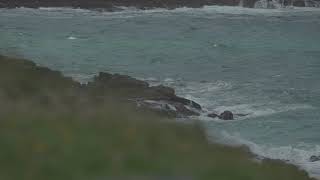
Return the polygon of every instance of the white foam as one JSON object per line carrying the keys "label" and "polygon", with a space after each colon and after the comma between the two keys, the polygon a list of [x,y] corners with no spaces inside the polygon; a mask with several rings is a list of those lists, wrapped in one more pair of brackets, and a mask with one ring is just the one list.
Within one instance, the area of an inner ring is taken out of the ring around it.
{"label": "white foam", "polygon": [[301,143],[295,146],[278,146],[278,147],[270,145],[259,145],[253,142],[247,140],[243,138],[238,134],[234,134],[232,135],[224,131],[221,133],[221,137],[218,140],[218,142],[229,145],[234,146],[246,145],[250,150],[252,152],[257,155],[261,158],[267,158],[281,160],[288,163],[293,164],[307,171],[311,177],[320,179],[320,161],[314,162],[310,162],[309,160],[312,155],[320,155],[320,145],[309,145]]}
{"label": "white foam", "polygon": [[275,9],[269,9],[251,8],[247,8],[239,6],[223,6],[211,5],[209,6],[205,6],[201,8],[196,8],[182,7],[174,9],[157,8],[145,10],[141,10],[133,7],[122,7],[120,8],[124,11],[120,11],[123,13],[132,12],[138,13],[136,12],[145,13],[191,13],[195,14],[200,13],[208,13],[239,14],[253,14],[251,15],[258,14],[270,14],[274,13],[295,12],[305,12],[316,11],[320,11],[319,8],[313,7],[298,7],[286,8],[282,8],[282,6],[278,6],[277,5]]}
{"label": "white foam", "polygon": [[[314,107],[310,105],[306,104],[284,104],[276,100],[272,101],[268,100],[267,102],[263,100],[259,101],[258,100],[254,103],[248,104],[247,97],[242,94],[232,93],[230,94],[228,91],[233,89],[233,84],[229,82],[221,81],[216,81],[212,82],[208,81],[199,82],[191,81],[185,81],[181,79],[177,79],[167,78],[161,80],[154,78],[150,78],[146,79],[143,79],[148,81],[152,85],[160,85],[160,84],[172,87],[176,90],[176,94],[199,103],[203,108],[204,113],[200,118],[200,120],[207,121],[211,120],[215,121],[216,119],[206,117],[208,113],[213,112],[218,113],[218,114],[226,110],[229,110],[236,114],[249,114],[246,116],[236,118],[240,120],[250,119],[258,117],[269,116],[274,114],[297,110],[308,109],[314,109]],[[218,99],[214,98],[218,96]]]}
{"label": "white foam", "polygon": [[66,39],[72,40],[76,40],[78,38],[71,36],[70,36]]}
{"label": "white foam", "polygon": [[197,102],[198,102],[205,107],[204,108],[212,106],[213,104],[214,103],[210,97],[214,95],[219,92],[223,92],[223,91],[232,89],[232,84],[228,82],[222,81],[204,81],[200,82],[192,81],[186,81],[182,79],[165,78],[164,80],[153,78],[145,78],[141,80],[145,80],[150,83],[151,86],[163,85],[171,87],[175,89],[176,90],[176,94]]}

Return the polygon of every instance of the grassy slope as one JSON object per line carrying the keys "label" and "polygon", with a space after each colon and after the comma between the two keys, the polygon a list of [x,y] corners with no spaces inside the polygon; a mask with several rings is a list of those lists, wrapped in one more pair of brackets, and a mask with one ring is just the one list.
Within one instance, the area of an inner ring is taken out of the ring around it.
{"label": "grassy slope", "polygon": [[[130,105],[108,100],[97,106],[91,103],[81,103],[73,100],[81,98],[71,92],[78,84],[69,79],[63,78],[58,72],[39,75],[45,72],[40,69],[36,70],[29,65],[21,65],[24,61],[18,61],[0,56],[0,117],[0,179],[9,180],[70,180],[115,179],[120,176],[124,179],[157,179],[154,177],[189,177],[193,179],[242,180],[300,180],[309,179],[306,173],[293,166],[277,161],[265,160],[261,163],[253,162],[251,154],[242,149],[233,148],[208,143],[203,132],[198,125],[192,125],[178,124],[159,117],[151,113],[139,113]],[[38,94],[42,94],[39,101]],[[45,96],[46,101],[41,100]]]}

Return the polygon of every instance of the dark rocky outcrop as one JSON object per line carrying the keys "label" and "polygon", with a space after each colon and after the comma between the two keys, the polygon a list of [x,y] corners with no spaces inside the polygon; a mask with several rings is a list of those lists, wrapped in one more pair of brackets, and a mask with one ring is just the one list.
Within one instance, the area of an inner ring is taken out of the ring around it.
{"label": "dark rocky outcrop", "polygon": [[[107,72],[101,72],[93,78],[93,80],[85,84],[81,84],[69,77],[64,77],[61,72],[52,70],[45,67],[41,67],[30,61],[26,60],[21,60],[0,56],[0,93],[11,99],[24,100],[24,98],[31,98],[44,105],[48,105],[58,101],[66,105],[83,103],[100,105],[111,99],[120,102],[125,102],[133,105],[140,110],[148,110],[162,114],[171,117],[179,117],[198,116],[203,113],[201,105],[193,101],[176,95],[174,89],[163,85],[155,86],[150,86],[147,82],[125,75],[105,73]],[[207,115],[212,118],[219,118],[225,120],[233,120],[235,116],[245,116],[248,114],[234,114],[229,111],[225,111],[219,115],[214,113]]]}
{"label": "dark rocky outcrop", "polygon": [[215,113],[210,113],[206,116],[213,118],[218,118],[224,120],[234,120],[234,115],[245,116],[245,114],[234,114],[230,111],[225,111],[223,112],[219,115]]}
{"label": "dark rocky outcrop", "polygon": [[220,114],[219,118],[225,120],[233,120],[234,118],[233,113],[230,111],[224,111],[224,112]]}
{"label": "dark rocky outcrop", "polygon": [[171,97],[175,96],[175,90],[172,88],[161,85],[157,86],[150,87],[151,89],[164,95]]}
{"label": "dark rocky outcrop", "polygon": [[99,88],[106,88],[104,87],[111,88],[145,88],[149,87],[149,84],[146,82],[138,80],[126,75],[114,74],[112,74],[104,72],[100,72],[97,76],[95,76],[92,82],[89,82],[89,85],[92,85]]}
{"label": "dark rocky outcrop", "polygon": [[175,94],[175,89],[161,85],[159,86],[151,86],[146,82],[133,78],[129,76],[116,74],[111,74],[103,72],[94,77],[93,81],[85,85],[84,89],[86,93],[92,96],[97,96],[103,98],[112,95],[113,97],[117,97],[122,100],[128,100],[135,103],[140,107],[146,108],[172,116],[173,115],[177,117],[199,115],[199,111],[201,110],[201,106],[197,103],[188,99],[180,97]]}
{"label": "dark rocky outcrop", "polygon": [[312,162],[320,161],[320,156],[318,156],[314,155],[310,157],[309,161]]}
{"label": "dark rocky outcrop", "polygon": [[198,115],[201,110],[201,106],[197,103],[188,99],[176,95],[174,89],[164,86],[150,86],[147,82],[136,79],[126,75],[113,74],[102,72],[95,76],[92,81],[85,84],[81,84],[68,77],[64,77],[61,72],[52,70],[45,67],[41,67],[30,61],[26,60],[21,60],[0,56],[0,93],[11,99],[23,100],[25,98],[33,99],[38,102],[45,105],[58,101],[66,105],[71,103],[78,104],[79,101],[93,104],[97,104],[105,102],[111,99],[121,102],[126,102],[130,104],[163,114],[176,117],[182,117]]}

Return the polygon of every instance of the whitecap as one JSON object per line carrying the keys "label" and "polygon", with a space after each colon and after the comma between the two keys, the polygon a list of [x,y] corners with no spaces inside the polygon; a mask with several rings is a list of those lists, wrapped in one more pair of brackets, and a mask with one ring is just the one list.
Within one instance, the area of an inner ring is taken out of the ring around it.
{"label": "whitecap", "polygon": [[78,38],[71,36],[70,36],[66,39],[72,40],[76,40]]}

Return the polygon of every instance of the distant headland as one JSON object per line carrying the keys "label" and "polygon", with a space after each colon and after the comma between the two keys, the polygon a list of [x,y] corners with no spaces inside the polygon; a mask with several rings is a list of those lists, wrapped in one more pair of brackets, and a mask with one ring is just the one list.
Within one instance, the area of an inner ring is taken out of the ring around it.
{"label": "distant headland", "polygon": [[[199,8],[205,6],[212,5],[235,6],[241,6],[246,7],[253,8],[258,0],[13,0],[0,0],[0,8],[10,8],[25,7],[29,8],[50,7],[69,7],[73,8],[94,9],[101,9],[107,11],[116,11],[120,9],[117,7],[135,7],[139,9],[145,9],[160,8],[173,9],[181,7]],[[278,0],[280,5],[289,6],[297,6],[301,7],[308,6],[317,6],[318,0],[309,1],[311,0]],[[265,0],[266,4],[267,2],[273,3],[269,0]]]}

